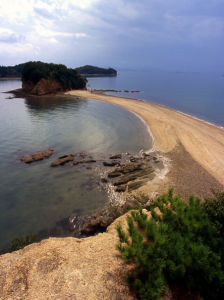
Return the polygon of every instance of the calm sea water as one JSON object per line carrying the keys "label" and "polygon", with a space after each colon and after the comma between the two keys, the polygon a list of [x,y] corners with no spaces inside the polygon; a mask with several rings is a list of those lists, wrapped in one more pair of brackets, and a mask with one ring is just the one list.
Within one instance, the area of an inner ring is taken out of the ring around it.
{"label": "calm sea water", "polygon": [[120,71],[117,77],[93,78],[88,78],[88,84],[90,88],[103,89],[128,90],[140,90],[140,93],[116,93],[114,94],[132,98],[137,98],[161,104],[169,107],[197,117],[224,127],[224,78],[221,74],[211,73],[186,73],[154,71]]}
{"label": "calm sea water", "polygon": [[[61,155],[68,153],[77,153],[83,151],[91,154],[95,157],[102,156],[107,156],[111,153],[130,152],[136,152],[142,149],[148,149],[150,145],[149,137],[145,125],[133,114],[119,107],[98,101],[65,97],[48,97],[20,99],[6,99],[12,95],[1,92],[7,91],[21,87],[21,81],[0,81],[0,248],[7,246],[13,238],[30,234],[34,234],[42,230],[48,230],[57,226],[58,222],[74,213],[81,215],[90,214],[103,206],[107,200],[107,195],[99,186],[99,178],[94,169],[90,170],[84,167],[72,166],[66,166],[55,168],[50,167],[51,162]],[[55,150],[55,154],[51,158],[28,165],[21,163],[20,158],[24,155],[51,148]]]}

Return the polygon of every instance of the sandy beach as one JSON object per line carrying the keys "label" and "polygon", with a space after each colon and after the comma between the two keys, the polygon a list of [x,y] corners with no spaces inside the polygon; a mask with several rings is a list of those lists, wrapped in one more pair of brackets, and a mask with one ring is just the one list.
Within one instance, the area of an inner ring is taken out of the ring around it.
{"label": "sandy beach", "polygon": [[[155,141],[155,149],[167,154],[176,163],[182,163],[181,169],[188,173],[188,177],[192,175],[192,183],[197,177],[197,184],[206,177],[205,186],[208,181],[210,190],[216,185],[219,189],[224,187],[224,130],[213,125],[200,120],[169,108],[153,103],[137,100],[102,94],[93,93],[89,91],[79,90],[75,90],[65,93],[70,95],[103,101],[121,106],[133,112],[142,118],[149,125]],[[176,180],[182,181],[180,177],[181,172],[176,172]],[[181,183],[184,187],[186,180]],[[183,177],[186,175],[183,171]],[[192,159],[190,164],[191,157]]]}

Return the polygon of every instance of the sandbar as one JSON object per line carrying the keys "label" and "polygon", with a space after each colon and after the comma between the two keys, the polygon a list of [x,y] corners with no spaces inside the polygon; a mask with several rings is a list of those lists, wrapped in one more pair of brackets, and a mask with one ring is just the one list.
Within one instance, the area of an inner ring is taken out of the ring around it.
{"label": "sandbar", "polygon": [[155,141],[155,149],[164,153],[170,153],[179,145],[183,146],[184,150],[203,168],[211,175],[222,185],[224,186],[224,130],[214,125],[185,114],[155,103],[140,100],[102,94],[94,93],[88,90],[73,90],[66,93],[70,95],[103,101],[118,105],[133,112],[141,117],[147,124],[150,128]]}

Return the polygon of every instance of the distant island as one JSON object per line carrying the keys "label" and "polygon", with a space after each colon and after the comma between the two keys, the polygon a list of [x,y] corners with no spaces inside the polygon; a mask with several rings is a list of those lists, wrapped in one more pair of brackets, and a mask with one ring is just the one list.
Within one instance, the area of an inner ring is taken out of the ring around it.
{"label": "distant island", "polygon": [[86,87],[87,80],[80,75],[75,69],[70,69],[65,66],[61,64],[46,63],[40,62],[29,62],[24,64],[21,74],[22,80],[22,90],[27,93],[37,95],[43,95],[58,92],[62,92],[70,90],[79,89],[85,89]]}
{"label": "distant island", "polygon": [[[77,72],[83,77],[94,77],[113,76],[117,76],[117,72],[115,69],[111,68],[102,68],[94,66],[88,65],[87,65],[72,69]],[[0,78],[20,78],[22,77],[22,73],[24,66],[28,63],[24,63],[13,66],[0,66]],[[40,62],[35,62],[38,63]],[[52,65],[54,64],[49,64]]]}
{"label": "distant island", "polygon": [[115,69],[111,68],[102,68],[94,66],[88,65],[84,65],[86,66],[79,67],[75,69],[75,70],[83,76],[88,77],[95,77],[112,76],[117,76],[117,71]]}
{"label": "distant island", "polygon": [[25,63],[21,63],[23,64],[19,64],[14,66],[0,66],[0,78],[19,78],[21,77],[22,71],[24,67]]}

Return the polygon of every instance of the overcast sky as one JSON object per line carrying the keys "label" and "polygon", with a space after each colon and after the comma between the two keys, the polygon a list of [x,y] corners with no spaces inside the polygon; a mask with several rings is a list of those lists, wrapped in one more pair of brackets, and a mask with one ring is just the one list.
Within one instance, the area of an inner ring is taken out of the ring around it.
{"label": "overcast sky", "polygon": [[40,60],[48,62],[62,63],[72,67],[89,64],[108,67],[125,68],[156,68],[168,70],[197,71],[207,70],[224,72],[224,0],[54,0],[0,0],[0,65],[12,65],[31,60]]}

